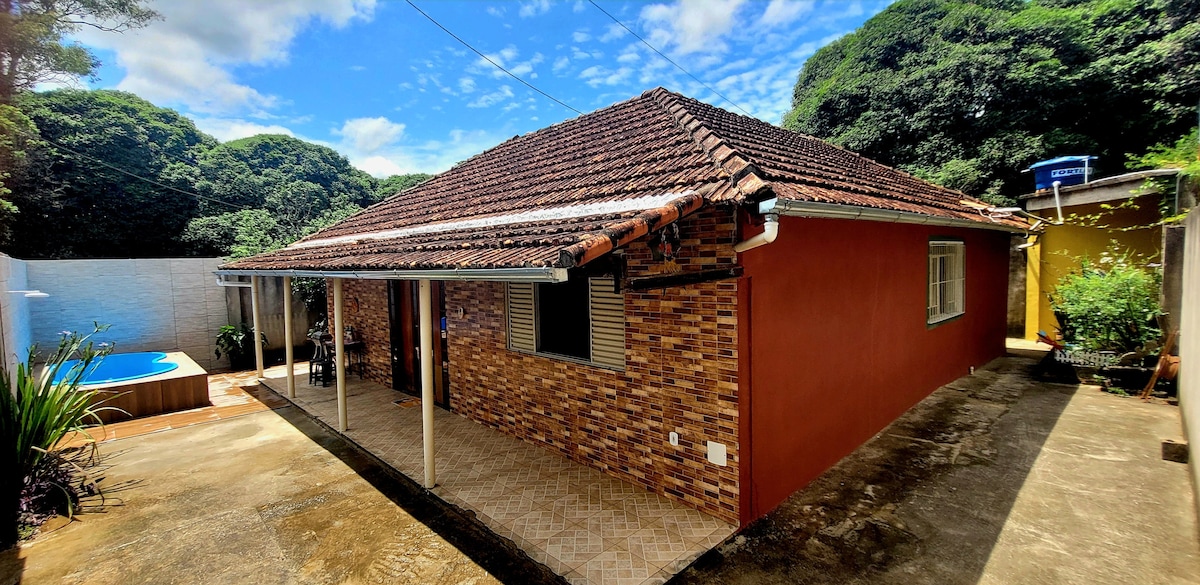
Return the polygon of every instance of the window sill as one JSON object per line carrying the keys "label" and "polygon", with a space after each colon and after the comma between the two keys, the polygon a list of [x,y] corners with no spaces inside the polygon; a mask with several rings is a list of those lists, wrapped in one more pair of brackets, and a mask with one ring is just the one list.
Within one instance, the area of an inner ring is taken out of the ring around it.
{"label": "window sill", "polygon": [[592,367],[599,369],[617,372],[624,372],[625,368],[602,364],[585,359],[560,354],[532,351],[508,347],[509,351],[520,354],[567,362]]}
{"label": "window sill", "polygon": [[943,315],[931,320],[927,320],[927,329],[932,329],[936,327],[959,319],[965,315],[965,311],[947,315]]}

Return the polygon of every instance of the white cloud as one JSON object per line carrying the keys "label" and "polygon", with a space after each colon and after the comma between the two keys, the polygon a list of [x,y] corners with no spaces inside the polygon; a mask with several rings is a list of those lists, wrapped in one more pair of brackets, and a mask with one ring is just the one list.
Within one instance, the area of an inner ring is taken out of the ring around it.
{"label": "white cloud", "polygon": [[778,27],[786,25],[811,12],[815,4],[815,0],[771,0],[759,20],[760,24],[767,27]]}
{"label": "white cloud", "polygon": [[554,63],[552,69],[555,73],[562,71],[570,65],[570,59],[564,56],[557,58]]}
{"label": "white cloud", "polygon": [[372,118],[358,118],[347,120],[341,128],[333,130],[333,134],[341,136],[344,142],[353,152],[368,155],[374,154],[384,148],[393,145],[403,134],[406,125],[394,123],[382,116]]}
{"label": "white cloud", "polygon": [[695,52],[723,52],[728,49],[721,38],[732,30],[735,24],[735,13],[745,0],[712,0],[704,2],[687,2],[680,0],[673,4],[655,4],[643,7],[641,17],[649,29],[649,42],[661,49],[667,47],[679,54],[687,54]]}
{"label": "white cloud", "polygon": [[611,41],[620,39],[627,35],[628,31],[623,27],[617,23],[613,23],[608,26],[606,32],[598,39],[602,42],[606,43]]}
{"label": "white cloud", "polygon": [[514,97],[514,93],[509,85],[502,85],[495,91],[480,96],[466,105],[470,108],[486,108]]}
{"label": "white cloud", "polygon": [[194,117],[193,120],[198,129],[224,142],[261,134],[281,134],[291,136],[295,135],[289,128],[279,125],[265,125],[250,121],[232,118],[202,117]]}
{"label": "white cloud", "polygon": [[580,72],[579,78],[584,80],[590,87],[598,87],[602,85],[611,86],[622,84],[626,82],[633,73],[633,69],[628,67],[621,67],[615,70],[610,69],[602,66],[593,66],[587,68]]}
{"label": "white cloud", "polygon": [[591,36],[587,29],[581,29],[583,30],[578,30],[573,33],[572,36],[573,41],[577,43],[583,43],[589,41],[591,38]]}
{"label": "white cloud", "polygon": [[415,144],[395,145],[376,154],[368,156],[348,151],[348,157],[354,166],[380,178],[398,174],[421,172],[432,173],[439,173],[449,169],[453,165],[479,153],[501,142],[506,136],[497,135],[486,131],[470,131],[455,129],[448,132],[446,140],[431,140]]}
{"label": "white cloud", "polygon": [[486,9],[487,14],[496,17],[501,17],[504,15],[505,7],[489,6]]}
{"label": "white cloud", "polygon": [[391,160],[383,156],[376,155],[364,158],[356,161],[352,161],[353,166],[377,178],[384,178],[399,174],[405,174],[403,168]]}
{"label": "white cloud", "polygon": [[464,77],[459,79],[459,84],[458,82],[459,90],[463,93],[471,93],[475,91],[476,87],[476,83],[473,78],[469,77]]}
{"label": "white cloud", "polygon": [[292,2],[262,2],[247,10],[244,0],[211,0],[204,2],[189,0],[159,0],[152,7],[164,17],[144,28],[119,34],[99,31],[85,27],[77,38],[86,45],[116,52],[116,64],[125,70],[125,77],[115,86],[156,103],[179,104],[192,111],[207,114],[261,113],[280,104],[279,97],[264,94],[237,79],[230,70],[241,64],[273,65],[287,62],[291,43],[301,31],[316,21],[339,29],[356,20],[370,20],[374,14],[374,0],[308,0]]}
{"label": "white cloud", "polygon": [[359,65],[353,65],[348,68],[352,71],[359,72],[363,71],[367,69],[365,66]]}
{"label": "white cloud", "polygon": [[619,63],[633,63],[639,61],[641,58],[637,52],[633,50],[625,51],[616,58]]}
{"label": "white cloud", "polygon": [[540,15],[549,11],[552,5],[550,0],[533,0],[529,2],[524,2],[520,5],[519,16],[523,18],[527,18]]}
{"label": "white cloud", "polygon": [[586,6],[583,0],[576,0],[573,5],[572,11],[576,13],[582,12],[586,10]]}

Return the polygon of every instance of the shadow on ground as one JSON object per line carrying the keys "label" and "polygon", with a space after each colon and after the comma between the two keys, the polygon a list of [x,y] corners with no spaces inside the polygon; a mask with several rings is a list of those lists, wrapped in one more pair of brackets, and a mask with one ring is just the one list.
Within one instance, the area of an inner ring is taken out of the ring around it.
{"label": "shadow on ground", "polygon": [[364,449],[343,438],[334,431],[296,407],[290,406],[273,411],[297,429],[344,463],[404,511],[436,533],[497,579],[506,584],[546,584],[565,585],[566,581],[543,565],[533,560],[512,542],[493,533],[471,513],[438,498]]}
{"label": "shadow on ground", "polygon": [[669,582],[673,585],[755,583],[977,583],[1016,498],[1048,436],[1077,389],[1071,385],[1034,383],[1034,360],[1003,357],[974,373],[936,391],[867,443],[726,544],[711,551]]}

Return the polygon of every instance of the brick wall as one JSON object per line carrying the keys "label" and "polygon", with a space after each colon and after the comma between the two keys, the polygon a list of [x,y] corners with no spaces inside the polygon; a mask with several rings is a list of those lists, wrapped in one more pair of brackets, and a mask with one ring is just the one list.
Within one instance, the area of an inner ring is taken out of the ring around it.
{"label": "brick wall", "polygon": [[[388,305],[388,282],[383,280],[366,280],[344,279],[343,284],[344,308],[343,313],[344,325],[353,327],[357,338],[365,341],[366,378],[389,388],[392,387],[390,320]],[[327,281],[329,329],[333,331],[333,296],[332,281]]]}
{"label": "brick wall", "polygon": [[[737,281],[731,280],[657,290],[624,293],[626,321],[626,367],[623,372],[507,350],[504,283],[446,282],[452,410],[535,444],[546,446],[570,458],[732,522],[737,522],[739,506]],[[731,208],[708,209],[681,223],[682,247],[677,263],[682,271],[732,266],[736,259],[731,246],[736,237],[736,223]],[[636,277],[665,272],[664,263],[653,261],[644,239],[627,247],[627,276]],[[728,445],[728,465],[720,468],[706,460],[706,441]],[[668,432],[680,433],[680,446],[669,445]],[[459,306],[466,312],[462,319],[456,317]]]}

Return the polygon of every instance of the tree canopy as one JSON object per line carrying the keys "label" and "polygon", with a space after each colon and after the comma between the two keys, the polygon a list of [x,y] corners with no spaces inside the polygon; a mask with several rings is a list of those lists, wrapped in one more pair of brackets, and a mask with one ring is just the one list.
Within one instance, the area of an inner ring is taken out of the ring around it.
{"label": "tree canopy", "polygon": [[190,193],[193,162],[202,151],[215,145],[215,140],[197,130],[192,122],[174,111],[159,108],[133,95],[115,91],[62,90],[44,93],[26,93],[19,96],[16,104],[37,128],[36,144],[25,146],[26,165],[13,176],[11,199],[18,209],[20,221],[13,223],[13,241],[7,248],[14,256],[32,258],[91,257],[128,257],[178,254],[184,251],[177,237],[189,219],[198,214],[198,202]]}
{"label": "tree canopy", "polygon": [[793,109],[785,115],[783,126],[818,137],[950,187],[999,202],[1010,196],[1032,190],[1032,182],[1019,172],[1035,161],[1065,154],[1099,155],[1102,169],[1121,170],[1128,154],[1181,136],[1194,124],[1200,91],[1200,3],[1190,0],[900,0],[848,35],[819,50],[804,65],[794,90]]}
{"label": "tree canopy", "polygon": [[91,75],[101,62],[85,47],[78,43],[64,44],[65,37],[85,27],[114,32],[120,32],[145,26],[160,15],[145,6],[143,0],[0,0],[0,103],[8,103],[18,91],[31,90],[39,83]]}
{"label": "tree canopy", "polygon": [[2,167],[12,168],[11,193],[0,192],[0,250],[25,258],[135,257],[183,255],[227,255],[241,257],[281,247],[430,177],[426,174],[396,175],[381,182],[357,169],[333,149],[285,135],[260,135],[222,143],[198,130],[188,118],[121,91],[59,90],[41,93],[21,92],[0,122],[0,163],[19,157],[23,164]]}

